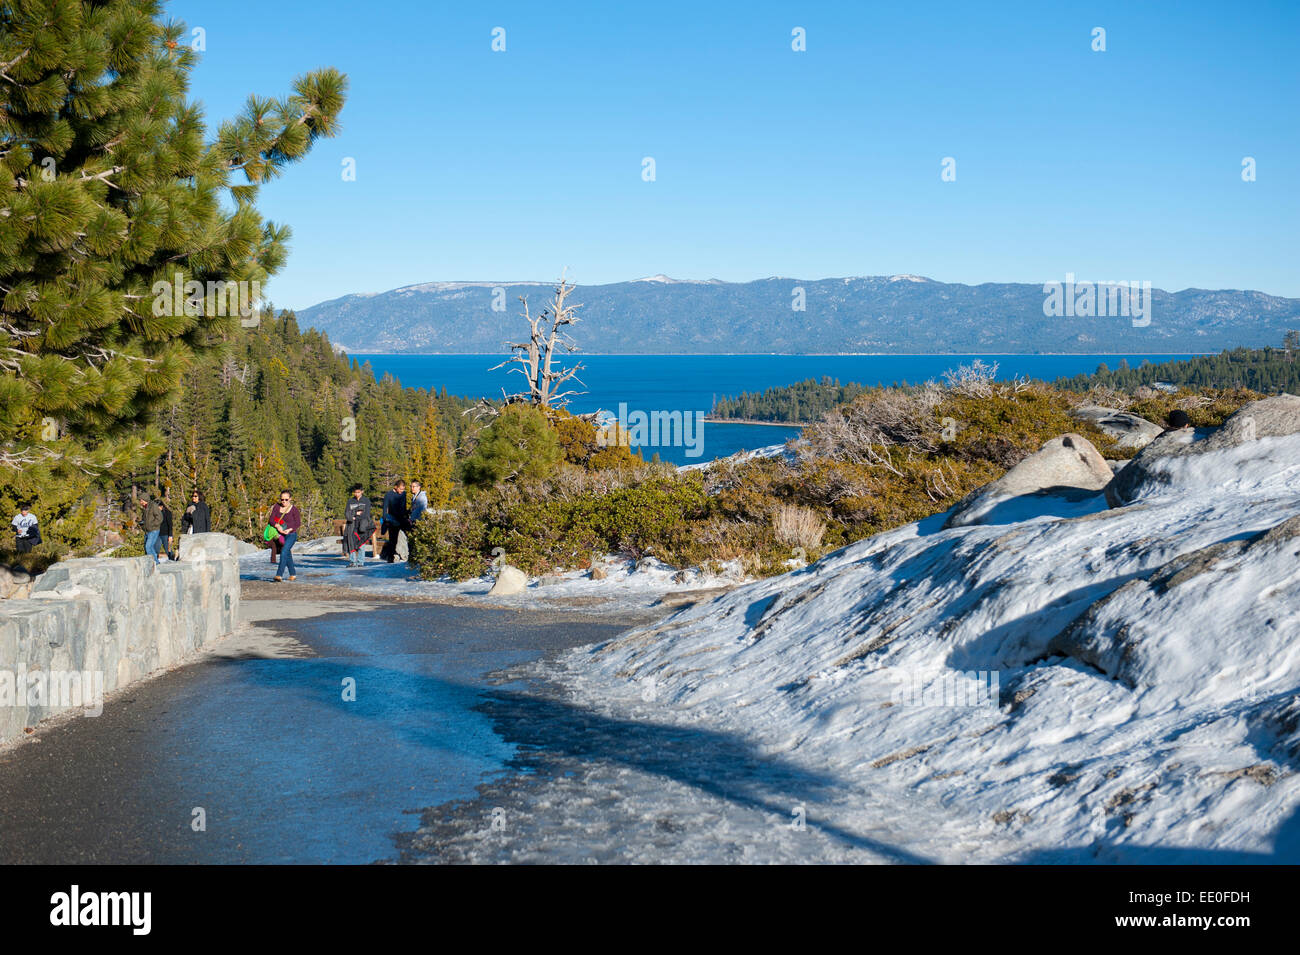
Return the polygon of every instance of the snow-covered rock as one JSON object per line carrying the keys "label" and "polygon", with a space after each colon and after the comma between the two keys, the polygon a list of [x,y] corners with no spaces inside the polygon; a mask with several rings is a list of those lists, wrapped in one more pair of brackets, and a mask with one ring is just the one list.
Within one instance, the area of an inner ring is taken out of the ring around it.
{"label": "snow-covered rock", "polygon": [[1005,523],[998,507],[1007,500],[1033,494],[1058,496],[1074,500],[1094,494],[1107,486],[1113,478],[1112,469],[1090,441],[1078,434],[1067,434],[1045,442],[1041,449],[1015,465],[1000,478],[968,494],[951,511],[944,527],[956,527],[979,523]]}
{"label": "snow-covered rock", "polygon": [[1279,468],[1285,469],[1290,464],[1273,439],[1300,433],[1300,397],[1282,394],[1245,405],[1225,421],[1222,427],[1202,438],[1189,428],[1165,432],[1141,450],[1106,488],[1106,499],[1112,507],[1122,507],[1148,496],[1176,493],[1183,488],[1199,488],[1208,491],[1219,478],[1235,483],[1237,476],[1221,471],[1221,458],[1201,460],[1203,456],[1222,451],[1234,451],[1232,460],[1248,472],[1246,480],[1251,481]]}
{"label": "snow-covered rock", "polygon": [[889,846],[911,858],[945,861],[1300,862],[1300,449],[1300,433],[1156,460],[1165,483],[1142,486],[1132,507],[1062,510],[1047,497],[1022,499],[1024,519],[1012,524],[943,528],[944,514],[861,541],[803,570],[741,587],[596,648],[573,651],[563,659],[580,704],[638,706],[638,688],[653,680],[656,719],[738,740],[822,782],[787,793],[843,845]]}
{"label": "snow-covered rock", "polygon": [[1085,405],[1074,409],[1071,413],[1072,417],[1093,423],[1099,430],[1115,439],[1118,447],[1125,448],[1142,448],[1161,433],[1164,429],[1158,425],[1140,416],[1114,409],[1091,405]]}
{"label": "snow-covered rock", "polygon": [[1224,423],[1223,436],[1215,435],[1209,439],[1210,448],[1215,449],[1253,439],[1244,437],[1234,440],[1231,436],[1238,433],[1232,426],[1241,419],[1250,418],[1253,423],[1250,427],[1255,437],[1283,436],[1300,432],[1300,397],[1284,393],[1253,402],[1242,407]]}
{"label": "snow-covered rock", "polygon": [[723,462],[740,463],[763,458],[785,457],[792,460],[793,456],[787,445],[783,443],[740,452],[726,457],[688,465],[679,465],[677,469],[680,473],[700,470],[707,470]]}

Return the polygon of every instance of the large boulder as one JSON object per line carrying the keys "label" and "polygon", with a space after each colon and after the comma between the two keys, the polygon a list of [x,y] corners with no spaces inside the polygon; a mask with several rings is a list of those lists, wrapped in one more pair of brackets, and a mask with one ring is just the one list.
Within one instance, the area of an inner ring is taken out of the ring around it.
{"label": "large boulder", "polygon": [[526,589],[528,578],[522,571],[515,567],[507,564],[502,566],[495,583],[488,593],[489,596],[501,596],[521,593]]}
{"label": "large boulder", "polygon": [[1235,446],[1264,437],[1278,437],[1300,432],[1300,397],[1284,393],[1249,403],[1241,408],[1225,421],[1223,427],[1206,439],[1203,451],[1208,451]]}
{"label": "large boulder", "polygon": [[[1146,494],[1170,490],[1178,483],[1198,480],[1217,481],[1221,476],[1211,464],[1199,469],[1194,459],[1209,453],[1244,448],[1263,438],[1278,438],[1300,433],[1300,397],[1284,393],[1245,405],[1224,422],[1223,426],[1199,441],[1191,428],[1164,432],[1140,451],[1106,488],[1106,500],[1111,507],[1126,506]],[[1273,462],[1275,448],[1268,447],[1249,457],[1261,457],[1259,467],[1271,468],[1284,461]]]}
{"label": "large boulder", "polygon": [[316,555],[321,554],[342,556],[342,536],[329,536],[298,542],[294,548],[294,554]]}
{"label": "large boulder", "polygon": [[1084,405],[1072,410],[1071,415],[1078,420],[1087,421],[1109,436],[1115,439],[1118,447],[1141,449],[1164,430],[1158,425],[1140,416],[1118,410],[1092,405]]}
{"label": "large boulder", "polygon": [[31,574],[21,568],[11,568],[0,564],[0,599],[15,599],[27,596],[30,591],[33,578]]}
{"label": "large boulder", "polygon": [[242,542],[231,536],[220,533],[182,534],[179,539],[178,557],[182,560],[197,561],[216,560],[228,558],[237,558],[241,552],[240,547]]}
{"label": "large boulder", "polygon": [[1008,499],[1034,494],[1057,495],[1071,497],[1093,495],[1112,482],[1113,471],[1093,445],[1081,435],[1071,433],[1045,442],[1041,449],[1014,466],[1001,478],[970,493],[955,506],[944,526],[955,527],[984,523],[994,508]]}

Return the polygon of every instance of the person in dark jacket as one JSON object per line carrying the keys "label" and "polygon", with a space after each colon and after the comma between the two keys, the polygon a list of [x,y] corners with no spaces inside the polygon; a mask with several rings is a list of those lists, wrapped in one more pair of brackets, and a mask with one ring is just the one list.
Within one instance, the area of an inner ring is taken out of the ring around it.
{"label": "person in dark jacket", "polygon": [[140,498],[139,503],[142,509],[142,529],[145,534],[145,550],[147,555],[152,557],[156,564],[160,563],[159,555],[160,531],[162,524],[162,508],[159,500],[146,493]]}
{"label": "person in dark jacket", "polygon": [[382,516],[382,527],[387,539],[381,553],[381,558],[390,563],[395,561],[399,533],[409,530],[410,525],[405,492],[405,481],[399,478],[394,484],[392,490],[385,494]]}
{"label": "person in dark jacket", "polygon": [[282,581],[287,569],[289,581],[296,580],[296,570],[292,556],[292,548],[296,542],[301,522],[300,513],[292,501],[292,495],[286,490],[281,492],[279,502],[271,509],[269,523],[279,532],[280,548],[280,557],[274,581]]}
{"label": "person in dark jacket", "polygon": [[209,533],[211,529],[211,518],[210,511],[201,492],[194,490],[191,496],[191,502],[183,514],[181,522],[182,528],[182,534],[192,534]]}
{"label": "person in dark jacket", "polygon": [[169,560],[176,560],[172,547],[173,527],[173,517],[172,513],[165,503],[159,502],[162,513],[162,520],[159,530],[159,551],[165,553]]}
{"label": "person in dark jacket", "polygon": [[364,542],[371,537],[374,527],[370,500],[365,497],[362,485],[356,484],[351,489],[351,497],[345,505],[343,542],[350,566],[364,566]]}

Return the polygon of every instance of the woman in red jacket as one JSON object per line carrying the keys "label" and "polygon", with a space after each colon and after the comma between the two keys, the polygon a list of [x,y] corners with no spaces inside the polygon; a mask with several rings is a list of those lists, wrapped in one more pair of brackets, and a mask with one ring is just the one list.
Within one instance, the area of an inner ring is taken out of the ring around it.
{"label": "woman in red jacket", "polygon": [[286,490],[281,492],[278,504],[272,507],[270,514],[270,523],[280,534],[281,548],[278,566],[274,581],[282,581],[286,570],[290,581],[296,580],[295,568],[292,556],[292,548],[296,541],[301,522],[300,512],[292,502],[292,495]]}

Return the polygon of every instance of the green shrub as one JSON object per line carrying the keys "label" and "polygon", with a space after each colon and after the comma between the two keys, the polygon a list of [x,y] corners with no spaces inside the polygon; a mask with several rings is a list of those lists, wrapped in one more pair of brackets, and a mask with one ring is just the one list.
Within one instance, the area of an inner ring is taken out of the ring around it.
{"label": "green shrub", "polygon": [[485,488],[512,481],[544,479],[554,472],[563,454],[557,434],[542,411],[525,404],[512,404],[506,406],[484,430],[474,451],[462,464],[462,480],[468,487]]}
{"label": "green shrub", "polygon": [[1263,394],[1243,388],[1227,389],[1195,389],[1181,388],[1175,393],[1168,393],[1148,388],[1141,388],[1135,400],[1125,410],[1163,426],[1167,426],[1169,414],[1176,408],[1184,410],[1195,427],[1217,427],[1245,404],[1264,398]]}
{"label": "green shrub", "polygon": [[421,573],[427,579],[443,576],[465,579],[485,574],[496,557],[535,575],[558,568],[573,569],[589,566],[593,555],[616,552],[635,558],[651,551],[662,554],[683,546],[690,538],[692,522],[703,518],[711,505],[701,477],[692,474],[680,477],[655,476],[635,485],[585,491],[562,497],[549,484],[537,483],[493,488],[468,501],[453,515],[436,515],[421,521],[415,530]]}
{"label": "green shrub", "polygon": [[[588,422],[559,415],[552,430],[565,463],[553,464],[545,477],[520,473],[509,479],[488,481],[452,515],[429,515],[416,529],[414,543],[424,577],[472,578],[488,572],[497,556],[531,574],[587,567],[593,555],[620,554],[632,559],[651,553],[671,566],[713,568],[738,565],[749,575],[784,573],[795,556],[812,561],[830,550],[943,511],[1039,449],[1045,441],[1071,431],[1086,436],[1106,458],[1131,456],[1092,424],[1071,417],[1071,408],[1087,398],[1035,382],[971,388],[871,389],[806,431],[797,461],[782,457],[717,462],[707,470],[682,473],[669,465],[647,464],[631,456],[616,456],[617,467],[598,467],[599,455],[617,448],[593,452]],[[1187,407],[1196,424],[1216,424],[1256,395],[1242,390],[1202,395],[1110,396],[1158,422],[1175,406]],[[504,434],[532,434],[533,425],[510,421]],[[479,455],[481,462],[510,459],[504,452]],[[498,437],[490,447],[517,440]],[[774,525],[776,515],[784,515],[780,532]]]}

